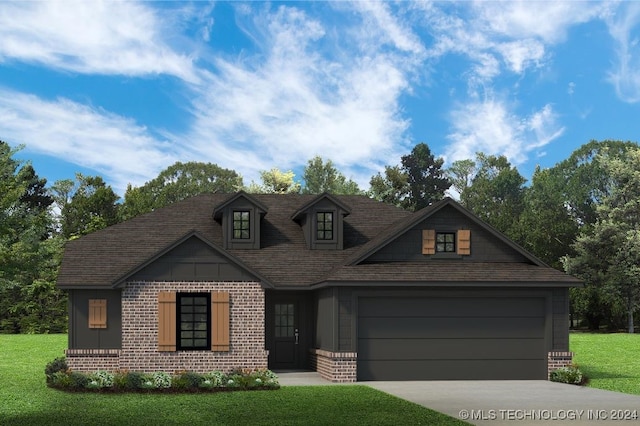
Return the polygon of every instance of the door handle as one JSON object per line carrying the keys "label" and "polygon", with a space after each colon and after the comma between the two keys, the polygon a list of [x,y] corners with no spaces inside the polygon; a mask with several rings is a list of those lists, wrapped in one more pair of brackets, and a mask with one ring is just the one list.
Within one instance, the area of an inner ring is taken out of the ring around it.
{"label": "door handle", "polygon": [[295,344],[298,345],[299,343],[299,330],[297,329],[296,328],[294,333],[295,339]]}

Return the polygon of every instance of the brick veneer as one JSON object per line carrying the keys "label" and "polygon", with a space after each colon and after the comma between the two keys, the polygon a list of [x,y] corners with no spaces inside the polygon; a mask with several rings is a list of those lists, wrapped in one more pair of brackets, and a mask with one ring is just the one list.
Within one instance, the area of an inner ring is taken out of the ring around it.
{"label": "brick veneer", "polygon": [[312,368],[316,370],[323,378],[332,382],[339,382],[343,383],[350,382],[356,382],[357,378],[357,353],[353,352],[334,352],[318,349],[311,349],[311,358]]}
{"label": "brick veneer", "polygon": [[571,365],[572,364],[573,352],[563,352],[557,351],[559,352],[548,352],[548,378],[550,378],[551,372],[559,368]]}
{"label": "brick veneer", "polygon": [[[267,357],[268,353],[265,349],[264,317],[265,313],[264,291],[259,283],[245,282],[128,282],[122,293],[122,349],[118,351],[102,352],[98,350],[66,350],[67,362],[70,368],[79,371],[114,370],[124,370],[146,372],[164,371],[170,373],[180,370],[185,370],[203,373],[214,370],[228,371],[235,368],[267,368]],[[158,352],[157,344],[158,334],[158,295],[159,291],[194,292],[228,291],[230,295],[230,348],[229,352],[194,351]]]}

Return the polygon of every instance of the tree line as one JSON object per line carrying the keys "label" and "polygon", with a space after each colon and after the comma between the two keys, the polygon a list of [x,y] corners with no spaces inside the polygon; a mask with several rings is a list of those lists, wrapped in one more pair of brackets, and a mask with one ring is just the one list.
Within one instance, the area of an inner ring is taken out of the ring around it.
{"label": "tree line", "polygon": [[585,287],[571,290],[571,316],[591,329],[626,327],[631,333],[640,298],[640,149],[636,142],[606,141],[589,141],[553,167],[546,169],[537,168],[529,183],[505,157],[477,153],[475,158],[456,161],[444,168],[444,159],[433,154],[427,144],[419,143],[395,165],[389,165],[370,179],[369,188],[364,190],[338,170],[332,161],[316,156],[307,162],[300,182],[293,172],[275,168],[260,172],[260,181],[246,185],[238,172],[203,162],[174,163],[140,187],[128,186],[122,200],[101,177],[76,174],[75,179],[59,180],[48,186],[46,179],[39,177],[31,164],[15,159],[16,150],[0,140],[0,333],[27,333],[66,332],[66,295],[55,287],[55,283],[64,245],[66,241],[202,193],[247,191],[251,193],[360,194],[415,212],[451,194],[466,208],[550,265],[584,279]]}

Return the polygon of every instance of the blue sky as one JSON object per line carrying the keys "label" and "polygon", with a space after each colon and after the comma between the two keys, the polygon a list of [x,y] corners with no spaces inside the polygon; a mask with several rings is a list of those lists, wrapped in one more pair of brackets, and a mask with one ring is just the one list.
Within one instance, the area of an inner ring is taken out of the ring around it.
{"label": "blue sky", "polygon": [[276,167],[301,174],[302,168],[315,154],[332,160],[341,171],[367,189],[370,177],[388,165],[393,165],[417,143],[425,142],[447,162],[474,157],[476,151],[505,156],[529,179],[536,165],[549,168],[591,139],[639,140],[640,129],[640,2],[325,2],[65,2],[0,2],[0,138],[13,146],[26,145],[18,156],[31,161],[39,174],[51,181],[73,177],[75,172],[102,176],[122,196],[128,183],[139,186],[176,161],[206,161],[240,172],[246,184],[259,180],[259,171]]}

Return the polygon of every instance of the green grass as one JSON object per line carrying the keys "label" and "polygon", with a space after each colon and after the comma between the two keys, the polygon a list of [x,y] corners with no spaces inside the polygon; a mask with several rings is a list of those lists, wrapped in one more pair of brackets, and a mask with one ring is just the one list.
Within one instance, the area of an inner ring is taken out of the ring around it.
{"label": "green grass", "polygon": [[570,350],[575,353],[574,361],[586,375],[589,379],[588,387],[610,390],[624,393],[640,395],[640,358],[637,353],[640,348],[640,334],[606,334],[572,333],[570,337]]}
{"label": "green grass", "polygon": [[362,425],[396,425],[400,424],[459,425],[464,423],[442,414],[364,386],[347,386],[285,387],[275,391],[228,392],[209,394],[172,394],[168,395],[67,393],[47,388],[43,371],[46,363],[63,354],[66,343],[66,335],[0,335],[0,425],[125,425],[226,425],[310,425],[339,424]]}

